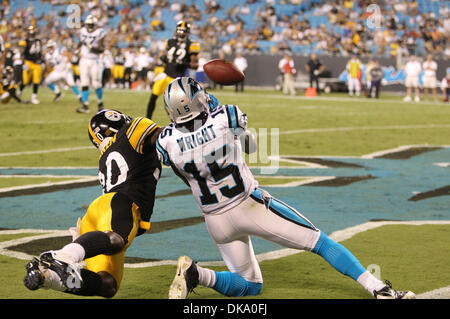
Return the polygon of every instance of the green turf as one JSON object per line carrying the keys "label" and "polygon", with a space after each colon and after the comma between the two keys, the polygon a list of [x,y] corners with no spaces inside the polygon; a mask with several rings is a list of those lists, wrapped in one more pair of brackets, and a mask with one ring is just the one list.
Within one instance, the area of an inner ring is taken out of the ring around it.
{"label": "green turf", "polygon": [[6,188],[18,186],[31,185],[29,184],[35,185],[47,183],[51,183],[75,180],[75,178],[53,177],[37,178],[15,177],[9,177],[7,178],[0,178],[0,188]]}
{"label": "green turf", "polygon": [[[248,115],[250,127],[256,129],[279,130],[279,149],[281,155],[341,155],[358,156],[403,145],[420,144],[447,145],[450,134],[450,107],[441,103],[403,103],[398,96],[383,97],[380,101],[357,99],[350,99],[345,95],[334,94],[315,99],[285,97],[279,92],[260,90],[248,90],[244,93],[235,94],[231,89],[211,91],[223,103],[237,104]],[[51,166],[83,166],[96,167],[98,163],[98,153],[87,138],[87,124],[95,109],[95,94],[91,91],[92,105],[90,114],[76,114],[78,102],[70,91],[56,104],[51,102],[53,97],[48,89],[42,88],[39,93],[40,105],[21,105],[12,103],[0,106],[0,134],[3,138],[0,144],[0,166],[46,167]],[[381,266],[383,278],[391,280],[396,287],[411,289],[418,293],[450,285],[450,279],[448,273],[449,255],[441,253],[448,250],[450,226],[429,225],[425,226],[386,226],[360,234],[343,243],[360,259],[364,266],[375,263]],[[293,256],[261,263],[265,282],[262,294],[257,298],[369,298],[368,294],[350,279],[340,275],[320,258],[312,254],[302,253]],[[175,269],[174,265],[139,269],[127,269],[117,298],[165,298]],[[0,255],[0,298],[74,298],[70,295],[47,291],[28,292],[22,284],[25,261]],[[105,105],[122,111],[134,117],[145,115],[150,92],[117,91],[105,91]],[[75,147],[86,148],[80,150],[24,155],[4,155],[8,153],[48,150]],[[159,98],[154,120],[163,126],[169,122]],[[222,298],[219,294],[205,288],[198,288],[192,298]],[[267,164],[260,157],[254,165]],[[279,162],[283,166],[296,165],[291,163]],[[262,183],[271,183],[270,179],[263,179]],[[24,93],[25,99],[29,93],[28,88]],[[223,270],[224,266],[213,269]]]}
{"label": "green turf", "polygon": [[[450,237],[450,225],[424,225],[420,226],[398,225],[387,225],[358,234],[341,243],[353,252],[365,267],[372,263],[381,267],[381,279],[388,279],[399,289],[410,289],[418,294],[445,286],[450,285],[450,275],[448,271],[450,254],[442,254],[436,259],[436,254],[446,251]],[[369,294],[360,286],[351,279],[338,273],[321,258],[315,254],[304,252],[277,260],[264,261],[260,263],[264,279],[264,285],[261,295],[251,298],[270,299],[353,299],[370,298]],[[175,272],[175,266],[160,266],[156,267],[133,269],[126,268],[120,291],[115,298],[148,298],[157,299],[166,298],[168,288]],[[21,284],[25,272],[23,267],[26,261],[0,256],[0,298],[74,298],[74,296],[45,290],[29,291]],[[210,289],[198,287],[195,294],[190,295],[190,298],[222,298],[222,296]],[[223,267],[210,267],[219,271],[226,269]],[[399,245],[400,242],[409,244]]]}

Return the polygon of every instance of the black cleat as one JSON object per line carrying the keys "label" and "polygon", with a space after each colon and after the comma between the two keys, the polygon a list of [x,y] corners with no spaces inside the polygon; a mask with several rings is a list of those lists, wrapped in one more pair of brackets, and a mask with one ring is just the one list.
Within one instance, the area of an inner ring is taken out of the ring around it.
{"label": "black cleat", "polygon": [[85,103],[84,105],[76,109],[76,112],[79,113],[88,113],[90,112],[89,108]]}
{"label": "black cleat", "polygon": [[53,100],[53,102],[55,102],[59,101],[62,97],[62,93],[60,92],[56,94]]}
{"label": "black cleat", "polygon": [[44,267],[49,269],[55,272],[59,277],[64,286],[70,291],[75,291],[81,288],[82,284],[82,280],[81,275],[79,269],[75,266],[68,263],[62,260],[54,258],[54,257],[51,251],[44,253],[40,255],[40,264]]}
{"label": "black cleat", "polygon": [[27,272],[27,273],[24,279],[24,283],[26,287],[30,290],[36,290],[42,287],[44,283],[44,278],[42,273],[40,269],[39,268],[39,261],[37,258],[33,258],[32,260],[27,263],[25,267]]}
{"label": "black cleat", "polygon": [[386,286],[378,291],[374,291],[373,294],[376,299],[414,299],[417,297],[416,296],[413,292],[409,291],[398,291],[393,289],[391,283],[387,280],[385,281],[386,285]]}
{"label": "black cleat", "polygon": [[187,295],[198,285],[199,280],[199,276],[196,264],[197,263],[187,256],[182,256],[178,258],[177,271],[174,279],[170,287],[169,292],[169,299],[186,299]]}
{"label": "black cleat", "polygon": [[98,105],[98,112],[99,112],[104,109],[104,107],[103,102],[99,102]]}

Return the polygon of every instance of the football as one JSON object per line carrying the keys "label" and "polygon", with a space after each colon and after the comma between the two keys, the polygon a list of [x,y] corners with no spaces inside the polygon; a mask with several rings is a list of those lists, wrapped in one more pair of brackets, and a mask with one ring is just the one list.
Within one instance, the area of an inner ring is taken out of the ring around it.
{"label": "football", "polygon": [[223,85],[233,85],[238,83],[245,79],[245,75],[238,68],[233,62],[225,60],[219,59],[215,59],[206,63],[203,67],[204,71],[209,78],[214,82]]}

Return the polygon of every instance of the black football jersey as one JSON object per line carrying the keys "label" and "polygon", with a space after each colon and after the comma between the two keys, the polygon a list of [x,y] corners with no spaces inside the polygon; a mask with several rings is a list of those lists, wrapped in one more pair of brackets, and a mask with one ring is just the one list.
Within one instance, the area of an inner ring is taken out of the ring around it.
{"label": "black football jersey", "polygon": [[27,39],[25,48],[24,55],[25,60],[27,60],[37,64],[40,64],[42,61],[42,44],[40,39]]}
{"label": "black football jersey", "polygon": [[130,124],[120,129],[102,151],[99,162],[99,178],[103,188],[104,193],[116,192],[124,194],[139,206],[141,214],[141,220],[149,222],[153,209],[156,187],[161,171],[161,165],[153,146],[149,147],[145,142],[146,138],[151,136],[158,127],[156,124],[149,119],[138,117]]}
{"label": "black football jersey", "polygon": [[175,78],[181,76],[185,76],[186,71],[189,67],[191,55],[200,53],[200,46],[198,42],[192,42],[189,38],[184,41],[180,41],[175,38],[170,38],[166,43],[166,59],[165,72],[169,77]]}

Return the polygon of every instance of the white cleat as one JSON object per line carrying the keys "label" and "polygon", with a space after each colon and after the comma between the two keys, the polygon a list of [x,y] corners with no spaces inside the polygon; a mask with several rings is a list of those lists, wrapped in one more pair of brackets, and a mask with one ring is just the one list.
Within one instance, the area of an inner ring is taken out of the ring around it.
{"label": "white cleat", "polygon": [[177,268],[175,277],[170,287],[169,292],[169,299],[186,299],[187,295],[197,286],[198,282],[198,273],[197,269],[196,264],[192,259],[187,256],[180,256],[178,260]]}
{"label": "white cleat", "polygon": [[416,295],[411,291],[398,291],[393,289],[391,284],[390,282],[386,280],[386,282],[385,280],[386,286],[378,291],[374,291],[373,294],[376,299],[416,299]]}
{"label": "white cleat", "polygon": [[31,103],[36,105],[41,103],[40,102],[37,98],[32,98],[31,101]]}

